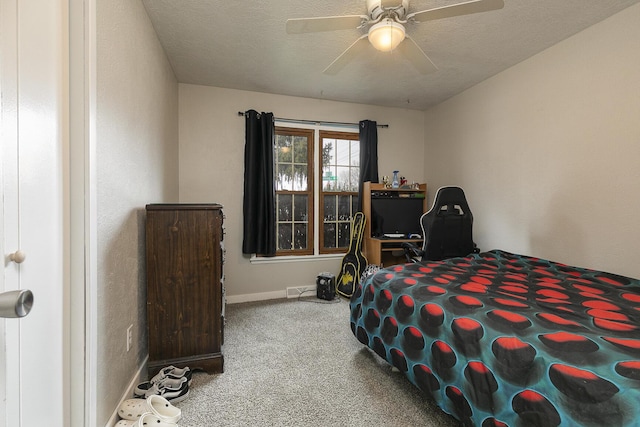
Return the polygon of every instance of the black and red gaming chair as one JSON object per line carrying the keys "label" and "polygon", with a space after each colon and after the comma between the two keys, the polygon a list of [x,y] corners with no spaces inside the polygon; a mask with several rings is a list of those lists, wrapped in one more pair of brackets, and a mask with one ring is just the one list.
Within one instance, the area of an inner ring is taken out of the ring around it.
{"label": "black and red gaming chair", "polygon": [[420,217],[424,240],[422,250],[409,243],[403,244],[404,251],[409,262],[415,262],[417,257],[420,261],[431,260],[435,261],[455,257],[464,256],[479,252],[472,238],[473,216],[466,199],[463,189],[456,186],[448,186],[437,189],[432,208]]}

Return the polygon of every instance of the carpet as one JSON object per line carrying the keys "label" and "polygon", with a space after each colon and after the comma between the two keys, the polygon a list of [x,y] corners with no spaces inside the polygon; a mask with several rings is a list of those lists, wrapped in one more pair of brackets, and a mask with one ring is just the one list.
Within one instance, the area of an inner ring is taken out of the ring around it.
{"label": "carpet", "polygon": [[214,376],[195,371],[189,397],[176,405],[182,409],[183,417],[178,425],[192,427],[241,426],[459,426],[455,420],[438,409],[430,398],[421,392],[400,373],[394,372],[384,360],[358,342],[351,332],[349,324],[349,303],[341,298],[330,302],[314,298],[276,300],[228,305],[226,311],[225,341],[223,348],[225,372]]}

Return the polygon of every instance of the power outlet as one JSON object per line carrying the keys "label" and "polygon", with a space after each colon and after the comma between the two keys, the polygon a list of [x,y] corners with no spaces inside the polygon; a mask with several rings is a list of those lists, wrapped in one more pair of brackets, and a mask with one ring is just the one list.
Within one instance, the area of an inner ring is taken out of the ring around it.
{"label": "power outlet", "polygon": [[133,339],[133,324],[132,324],[127,328],[126,335],[126,348],[127,352],[129,352],[132,345]]}

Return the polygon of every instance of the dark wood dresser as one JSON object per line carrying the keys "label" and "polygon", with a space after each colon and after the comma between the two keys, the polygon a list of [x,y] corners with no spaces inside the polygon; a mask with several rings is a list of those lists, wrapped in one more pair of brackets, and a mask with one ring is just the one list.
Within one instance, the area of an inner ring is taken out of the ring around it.
{"label": "dark wood dresser", "polygon": [[217,204],[151,204],[146,206],[146,248],[147,306],[149,357],[148,368],[151,377],[163,367],[171,365],[178,367],[188,366],[192,369],[201,369],[209,373],[223,372],[224,283],[223,268],[224,257],[223,236],[223,217],[222,206]]}

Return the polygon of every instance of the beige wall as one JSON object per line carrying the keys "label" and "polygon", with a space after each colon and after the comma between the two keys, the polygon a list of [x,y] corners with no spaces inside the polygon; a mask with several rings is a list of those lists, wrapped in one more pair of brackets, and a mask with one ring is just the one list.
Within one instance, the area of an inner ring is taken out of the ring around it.
{"label": "beige wall", "polygon": [[[140,1],[118,0],[98,0],[97,5],[97,213],[98,234],[97,345],[97,425],[105,425],[147,355],[146,332],[146,294],[144,260],[144,205],[151,202],[178,201],[178,130],[177,116],[178,88],[176,80]],[[126,352],[126,328],[133,323],[133,348]]]}
{"label": "beige wall", "polygon": [[[290,118],[355,122],[367,118],[391,125],[379,131],[381,176],[399,168],[410,180],[427,181],[431,192],[442,184],[459,184],[466,188],[476,220],[476,239],[483,249],[499,248],[639,277],[640,229],[638,224],[640,171],[640,78],[640,51],[636,46],[640,36],[640,5],[634,6],[426,112],[282,96],[183,84],[178,85],[140,2],[98,0],[97,18],[98,66],[97,132],[98,228],[98,425],[104,425],[146,355],[143,208],[149,202],[179,202],[219,202],[225,206],[227,262],[225,270],[228,296],[237,298],[280,295],[286,287],[313,284],[319,271],[337,271],[341,260],[252,265],[241,253],[242,231],[241,226],[244,132],[244,120],[236,114],[251,108]],[[129,324],[134,324],[134,348],[126,353],[125,332]]]}
{"label": "beige wall", "polygon": [[499,248],[636,277],[640,276],[640,119],[640,5],[635,5],[520,64],[425,112],[425,175],[432,189],[445,184],[461,184],[466,190],[475,219],[475,237],[482,249]]}
{"label": "beige wall", "polygon": [[423,181],[424,134],[423,113],[416,111],[275,95],[194,85],[179,84],[180,167],[180,202],[218,202],[224,206],[226,218],[226,261],[225,270],[227,294],[232,301],[262,297],[283,297],[286,287],[314,285],[317,274],[324,271],[338,273],[341,263],[340,259],[306,262],[267,264],[251,264],[248,257],[241,254],[242,236],[243,173],[245,121],[236,113],[250,109],[275,113],[276,117],[327,121],[356,122],[365,119],[375,120],[381,124],[389,124],[389,129],[379,129],[379,175],[390,174],[397,168],[410,180]]}

